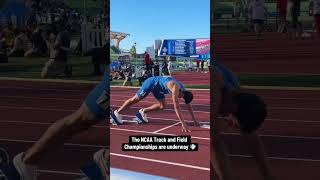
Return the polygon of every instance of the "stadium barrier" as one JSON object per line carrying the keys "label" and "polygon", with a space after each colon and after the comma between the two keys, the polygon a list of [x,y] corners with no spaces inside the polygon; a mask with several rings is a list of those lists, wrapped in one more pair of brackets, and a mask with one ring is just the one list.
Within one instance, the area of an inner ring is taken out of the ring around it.
{"label": "stadium barrier", "polygon": [[82,25],[81,30],[82,49],[83,54],[93,48],[102,47],[106,42],[106,33],[104,29],[102,28],[93,28],[89,26]]}

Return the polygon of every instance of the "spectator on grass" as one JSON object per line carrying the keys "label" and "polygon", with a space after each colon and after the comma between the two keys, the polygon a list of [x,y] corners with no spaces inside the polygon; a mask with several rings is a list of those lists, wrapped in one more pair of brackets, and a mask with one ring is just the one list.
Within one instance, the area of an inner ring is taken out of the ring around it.
{"label": "spectator on grass", "polygon": [[56,39],[51,52],[50,53],[50,57],[49,61],[44,65],[46,66],[42,69],[41,76],[43,78],[52,77],[56,77],[60,75],[71,76],[72,72],[72,67],[67,64],[68,58],[68,53],[70,45],[71,37],[69,31],[69,27],[64,27],[66,28],[61,28],[58,30],[59,32]]}
{"label": "spectator on grass", "polygon": [[28,39],[27,35],[26,35],[24,30],[15,29],[14,31],[15,37],[14,45],[12,50],[8,53],[8,56],[15,57],[23,57],[25,53],[25,52],[29,50],[28,45]]}
{"label": "spectator on grass", "polygon": [[204,72],[204,60],[202,60],[201,63],[201,72]]}
{"label": "spectator on grass", "polygon": [[17,28],[18,24],[17,23],[17,17],[14,12],[11,12],[11,17],[10,15],[11,22],[13,26],[13,27]]}
{"label": "spectator on grass", "polygon": [[310,15],[313,15],[314,17],[314,26],[315,26],[314,28],[317,34],[317,38],[320,38],[320,0],[310,0],[310,4],[309,9]]}
{"label": "spectator on grass", "polygon": [[211,72],[211,65],[210,61],[212,60],[208,59],[207,62],[208,70],[210,74]]}
{"label": "spectator on grass", "polygon": [[233,11],[234,9],[233,15],[236,19],[237,24],[241,23],[240,22],[241,10],[240,0],[236,0],[235,5],[234,3],[234,7]]}
{"label": "spectator on grass", "polygon": [[129,64],[127,65],[126,66],[123,72],[124,73],[125,79],[123,83],[123,86],[125,86],[128,82],[131,87],[133,85],[132,80],[132,74],[133,74],[131,65]]}
{"label": "spectator on grass", "polygon": [[160,60],[156,59],[154,65],[153,66],[154,72],[154,76],[160,76],[160,66],[159,61]]}
{"label": "spectator on grass", "polygon": [[140,77],[138,77],[139,85],[140,87],[142,85],[145,80],[152,76],[149,72],[148,74],[148,71],[144,71],[142,76]]}
{"label": "spectator on grass", "polygon": [[189,59],[188,67],[188,71],[191,72],[192,72],[193,67],[193,63],[192,59]]}
{"label": "spectator on grass", "polygon": [[167,57],[168,65],[168,71],[170,77],[172,74],[172,61],[170,56]]}
{"label": "spectator on grass", "polygon": [[188,71],[188,60],[186,58],[184,61],[184,66],[186,70],[187,73]]}
{"label": "spectator on grass", "polygon": [[47,45],[49,53],[49,56],[51,52],[53,48],[53,46],[54,44],[56,39],[56,35],[59,33],[57,32],[53,30],[54,31],[49,31],[47,32],[48,34],[47,38],[46,42],[47,40]]}
{"label": "spectator on grass", "polygon": [[102,47],[100,47],[94,48],[88,51],[85,55],[88,55],[92,57],[92,61],[94,68],[93,72],[89,75],[98,76],[99,76],[103,74],[103,68],[106,63],[106,62],[109,57],[108,53],[109,51],[109,44],[107,43]]}
{"label": "spectator on grass", "polygon": [[43,39],[42,31],[39,26],[38,26],[34,24],[32,26],[31,24],[31,29],[30,29],[32,33],[31,37],[32,47],[32,48],[25,53],[25,56],[28,57],[39,57],[47,56],[48,54],[48,49],[47,44],[44,38]]}
{"label": "spectator on grass", "polygon": [[9,50],[13,48],[14,42],[14,36],[15,38],[14,34],[11,24],[7,25],[9,26],[3,27],[5,28],[1,31],[0,36],[0,40],[2,43],[2,48],[7,49],[5,50],[9,49]]}
{"label": "spectator on grass", "polygon": [[289,36],[293,37],[297,37],[302,35],[303,31],[303,29],[301,23],[299,22],[300,10],[301,4],[300,0],[288,0],[287,9],[287,19],[290,23],[290,31],[288,32]]}
{"label": "spectator on grass", "polygon": [[254,27],[255,32],[257,37],[257,40],[259,40],[263,31],[264,27],[264,23],[266,19],[267,15],[267,9],[263,1],[264,0],[252,0],[249,6],[249,12],[251,15],[253,21]]}
{"label": "spectator on grass", "polygon": [[200,59],[199,61],[197,58],[196,63],[197,72],[200,72]]}
{"label": "spectator on grass", "polygon": [[283,33],[287,31],[287,25],[288,23],[286,18],[287,12],[287,6],[288,0],[277,0],[277,10],[279,17],[280,22],[279,25],[277,32]]}
{"label": "spectator on grass", "polygon": [[166,75],[165,76],[169,75],[168,66],[167,59],[165,56],[164,59],[162,66],[162,75]]}

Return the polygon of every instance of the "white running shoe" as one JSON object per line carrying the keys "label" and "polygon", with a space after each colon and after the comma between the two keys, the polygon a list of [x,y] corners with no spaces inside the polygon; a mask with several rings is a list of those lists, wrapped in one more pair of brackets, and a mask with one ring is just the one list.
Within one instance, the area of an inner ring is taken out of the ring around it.
{"label": "white running shoe", "polygon": [[114,112],[114,116],[115,115],[117,119],[120,124],[123,124],[122,117],[118,112],[118,110],[115,110]]}
{"label": "white running shoe", "polygon": [[106,149],[101,149],[94,154],[93,158],[95,163],[98,165],[103,176],[103,179],[106,180],[110,180],[110,173],[109,164],[110,166],[109,157],[109,151]]}
{"label": "white running shoe", "polygon": [[139,112],[143,118],[143,120],[147,123],[148,122],[147,115],[148,114],[144,113],[144,109],[140,109]]}
{"label": "white running shoe", "polygon": [[20,179],[23,180],[37,180],[37,167],[35,166],[25,164],[22,160],[23,156],[24,156],[24,152],[22,152],[14,157],[13,162],[13,163],[15,167],[19,173],[20,175]]}

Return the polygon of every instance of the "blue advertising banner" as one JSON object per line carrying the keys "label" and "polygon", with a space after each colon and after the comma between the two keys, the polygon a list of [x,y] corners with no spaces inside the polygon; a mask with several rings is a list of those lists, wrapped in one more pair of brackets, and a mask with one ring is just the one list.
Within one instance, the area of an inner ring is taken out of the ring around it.
{"label": "blue advertising banner", "polygon": [[163,39],[161,46],[158,56],[165,56],[170,55],[168,56],[187,57],[193,57],[199,59],[210,59],[210,39],[165,39],[164,41]]}

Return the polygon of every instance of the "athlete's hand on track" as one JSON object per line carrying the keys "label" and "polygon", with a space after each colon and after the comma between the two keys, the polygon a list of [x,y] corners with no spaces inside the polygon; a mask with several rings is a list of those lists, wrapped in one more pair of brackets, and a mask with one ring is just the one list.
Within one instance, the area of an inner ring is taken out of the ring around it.
{"label": "athlete's hand on track", "polygon": [[183,124],[182,125],[182,132],[191,132],[191,131],[188,126],[189,125]]}

